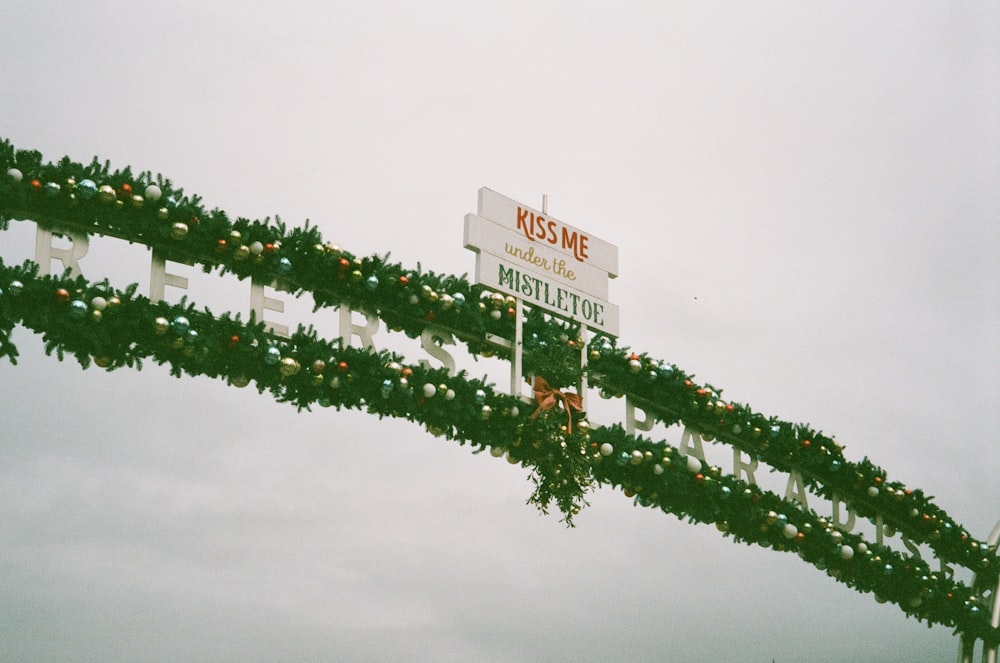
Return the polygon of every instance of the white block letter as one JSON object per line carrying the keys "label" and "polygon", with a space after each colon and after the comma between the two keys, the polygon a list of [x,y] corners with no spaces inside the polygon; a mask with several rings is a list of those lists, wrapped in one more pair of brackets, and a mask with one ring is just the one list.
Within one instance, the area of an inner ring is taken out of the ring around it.
{"label": "white block letter", "polygon": [[152,252],[150,286],[150,299],[154,304],[164,300],[165,288],[167,285],[181,289],[188,289],[188,279],[182,276],[171,274],[166,272],[166,259],[154,248]]}
{"label": "white block letter", "polygon": [[[289,337],[289,327],[285,325],[266,321],[264,317],[264,309],[280,313],[284,313],[284,301],[279,299],[265,296],[265,284],[254,277],[251,281],[251,309],[258,322],[264,322],[265,329],[277,335],[285,337]],[[268,286],[280,291],[287,291],[279,281],[272,281]]]}
{"label": "white block letter", "polygon": [[[444,349],[443,345],[455,345],[456,343],[453,337],[449,332],[431,327],[426,327],[421,335],[421,346],[430,356],[438,359],[447,370],[449,376],[456,376],[456,364],[454,358]],[[425,368],[430,368],[430,362],[422,358],[419,364]]]}
{"label": "white block letter", "polygon": [[353,336],[357,336],[361,341],[362,347],[371,350],[375,350],[375,348],[372,337],[379,330],[380,320],[377,316],[362,312],[366,319],[366,324],[362,326],[354,324],[352,318],[353,309],[345,305],[340,307],[340,332],[341,340],[345,347],[350,345]]}
{"label": "white block letter", "polygon": [[86,255],[89,247],[89,239],[85,234],[73,231],[57,231],[61,235],[67,237],[70,241],[70,248],[56,248],[52,246],[53,231],[37,224],[36,231],[35,261],[39,266],[39,275],[43,276],[51,274],[51,260],[58,260],[62,263],[64,270],[69,269],[72,277],[76,278],[82,275],[79,265],[79,259]]}

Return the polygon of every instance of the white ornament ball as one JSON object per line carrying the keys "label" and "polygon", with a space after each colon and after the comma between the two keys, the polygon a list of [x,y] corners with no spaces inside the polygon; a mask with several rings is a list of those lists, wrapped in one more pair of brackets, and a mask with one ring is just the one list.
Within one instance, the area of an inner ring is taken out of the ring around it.
{"label": "white ornament ball", "polygon": [[151,202],[156,202],[161,198],[162,194],[160,187],[155,184],[151,184],[146,187],[144,191],[144,195],[145,199]]}
{"label": "white ornament ball", "polygon": [[454,399],[456,395],[455,391],[454,390],[449,388],[445,391],[444,397],[446,401],[450,401]]}
{"label": "white ornament ball", "polygon": [[614,448],[612,444],[608,443],[604,443],[600,445],[599,451],[601,455],[606,457],[612,455],[614,452]]}
{"label": "white ornament ball", "polygon": [[18,169],[13,167],[7,170],[7,175],[11,177],[15,182],[21,182],[23,178],[22,172]]}
{"label": "white ornament ball", "polygon": [[854,554],[854,549],[847,545],[842,545],[839,552],[841,558],[844,560],[849,560],[853,558]]}
{"label": "white ornament ball", "polygon": [[874,486],[872,486],[867,489],[867,495],[873,498],[877,496],[879,492],[878,488]]}
{"label": "white ornament ball", "polygon": [[99,296],[95,296],[95,297],[91,299],[90,304],[91,308],[98,311],[102,311],[106,309],[108,304],[107,300],[103,297]]}
{"label": "white ornament ball", "polygon": [[798,533],[796,526],[788,522],[783,528],[782,533],[784,537],[790,539],[794,538]]}
{"label": "white ornament ball", "polygon": [[437,392],[436,386],[430,383],[425,383],[422,389],[424,397],[429,398],[433,397]]}
{"label": "white ornament ball", "polygon": [[262,242],[258,241],[253,241],[249,246],[249,250],[252,255],[259,255],[263,253],[264,247]]}
{"label": "white ornament ball", "polygon": [[702,471],[702,465],[701,461],[697,457],[691,456],[687,456],[686,464],[688,471],[695,473]]}
{"label": "white ornament ball", "polygon": [[664,467],[660,464],[658,463],[653,466],[653,470],[654,474],[658,475],[662,475],[664,471]]}

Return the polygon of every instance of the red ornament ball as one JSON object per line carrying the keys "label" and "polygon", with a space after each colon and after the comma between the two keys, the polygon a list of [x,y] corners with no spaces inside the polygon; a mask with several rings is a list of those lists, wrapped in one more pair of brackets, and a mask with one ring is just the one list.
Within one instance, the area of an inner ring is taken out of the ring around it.
{"label": "red ornament ball", "polygon": [[55,291],[55,296],[56,300],[60,303],[65,303],[70,301],[70,294],[65,288],[60,288]]}

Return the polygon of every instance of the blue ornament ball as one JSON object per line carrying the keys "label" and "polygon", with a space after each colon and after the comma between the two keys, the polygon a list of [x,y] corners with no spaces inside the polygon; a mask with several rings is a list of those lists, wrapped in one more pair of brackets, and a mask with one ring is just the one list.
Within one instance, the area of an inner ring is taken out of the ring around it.
{"label": "blue ornament ball", "polygon": [[477,405],[483,405],[486,400],[486,392],[480,389],[476,390],[474,400]]}
{"label": "blue ornament ball", "polygon": [[276,365],[280,361],[281,357],[281,352],[277,347],[273,346],[269,346],[266,350],[264,360],[266,365]]}
{"label": "blue ornament ball", "polygon": [[188,332],[190,328],[189,320],[183,316],[176,316],[170,324],[170,331],[176,335],[182,335]]}
{"label": "blue ornament ball", "polygon": [[89,179],[84,179],[77,184],[77,194],[80,199],[85,200],[91,200],[96,194],[98,189],[96,183]]}
{"label": "blue ornament ball", "polygon": [[290,260],[285,257],[281,257],[278,262],[277,269],[279,273],[286,274],[290,272],[292,268],[292,264]]}
{"label": "blue ornament ball", "polygon": [[75,319],[82,319],[86,314],[88,310],[88,306],[87,303],[81,300],[74,300],[70,303],[69,310],[69,315]]}
{"label": "blue ornament ball", "polygon": [[377,288],[379,284],[379,280],[377,276],[373,274],[369,276],[366,280],[366,288],[371,291],[373,291]]}

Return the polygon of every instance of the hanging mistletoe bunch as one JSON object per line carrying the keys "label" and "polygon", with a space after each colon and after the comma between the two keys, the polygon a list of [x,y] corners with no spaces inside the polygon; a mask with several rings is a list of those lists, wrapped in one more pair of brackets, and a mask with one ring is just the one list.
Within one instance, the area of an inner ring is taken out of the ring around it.
{"label": "hanging mistletoe bunch", "polygon": [[519,426],[516,438],[507,453],[511,462],[520,462],[533,468],[529,478],[536,487],[526,503],[535,505],[541,512],[547,514],[549,507],[554,501],[568,526],[573,526],[572,519],[587,504],[585,496],[595,484],[589,455],[590,429],[579,395],[554,389],[541,377],[535,377],[534,389],[538,409]]}

